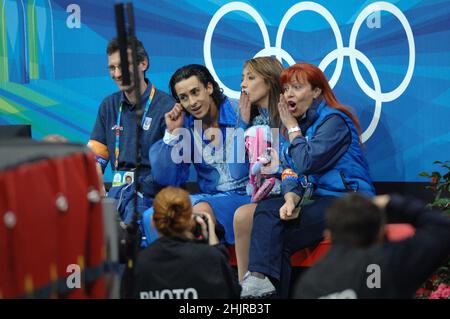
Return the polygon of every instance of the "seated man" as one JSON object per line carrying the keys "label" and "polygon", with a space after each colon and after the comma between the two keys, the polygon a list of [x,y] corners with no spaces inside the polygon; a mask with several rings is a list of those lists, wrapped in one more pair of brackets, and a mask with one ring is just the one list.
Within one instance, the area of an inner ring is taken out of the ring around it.
{"label": "seated man", "polygon": [[[397,195],[381,195],[372,200],[357,194],[352,194],[336,201],[330,208],[326,215],[327,232],[332,241],[332,246],[323,259],[305,273],[296,285],[294,297],[299,298],[411,298],[420,286],[450,253],[450,220],[437,212],[428,209],[418,200],[411,198],[403,198]],[[394,242],[384,241],[385,223],[411,223],[416,229],[415,235],[402,241]]]}
{"label": "seated man", "polygon": [[[170,82],[170,89],[173,97],[179,101],[172,110],[165,115],[167,129],[164,138],[154,144],[150,151],[150,161],[153,168],[152,175],[155,181],[162,185],[173,186],[181,186],[188,180],[190,167],[194,167],[197,174],[197,181],[201,193],[191,196],[194,212],[206,212],[218,227],[225,230],[225,240],[229,243],[234,243],[233,218],[235,210],[242,205],[250,203],[250,197],[246,192],[249,168],[248,161],[245,161],[245,151],[244,140],[237,135],[238,130],[244,135],[244,129],[237,130],[240,126],[240,113],[237,103],[225,96],[207,68],[201,65],[191,64],[178,69],[172,76]],[[143,220],[147,244],[156,239],[155,231],[148,224],[153,211],[150,209],[144,213]]]}
{"label": "seated man", "polygon": [[[161,188],[151,180],[151,167],[148,155],[151,145],[163,137],[165,130],[164,114],[174,106],[174,99],[167,94],[159,90],[144,76],[149,66],[148,54],[140,41],[137,41],[137,55],[139,84],[134,85],[131,52],[131,43],[128,44],[128,50],[131,85],[123,85],[119,47],[117,39],[112,39],[107,46],[108,66],[111,78],[115,81],[120,91],[105,98],[99,108],[97,118],[88,144],[96,155],[97,160],[103,171],[110,161],[114,177],[113,186],[120,186],[130,180],[134,181],[134,173],[136,166],[136,146],[137,142],[136,129],[136,105],[135,92],[138,88],[141,95],[141,104],[143,108],[143,113],[141,125],[140,148],[141,157],[140,182],[142,182],[142,191],[147,203],[139,203],[145,207],[149,207],[152,199]],[[127,224],[131,221],[134,209],[128,204],[133,202],[129,200],[122,203],[118,208],[122,218]],[[118,197],[117,190],[122,188],[113,188],[109,196]],[[129,192],[128,200],[132,197],[133,192]],[[130,176],[127,181],[126,176]]]}

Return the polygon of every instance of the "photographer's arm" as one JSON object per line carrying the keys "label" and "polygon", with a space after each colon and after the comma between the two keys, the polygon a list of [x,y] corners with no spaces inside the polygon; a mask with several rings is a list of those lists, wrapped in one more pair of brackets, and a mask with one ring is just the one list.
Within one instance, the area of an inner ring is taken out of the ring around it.
{"label": "photographer's arm", "polygon": [[416,290],[450,253],[450,219],[438,211],[434,211],[426,208],[424,203],[412,197],[403,197],[396,195],[391,195],[388,203],[386,207],[387,223],[411,223],[416,229],[415,235],[403,241],[391,243],[387,243],[385,249],[386,259],[389,263],[390,267],[393,271],[394,278],[405,293],[408,291],[412,294]]}

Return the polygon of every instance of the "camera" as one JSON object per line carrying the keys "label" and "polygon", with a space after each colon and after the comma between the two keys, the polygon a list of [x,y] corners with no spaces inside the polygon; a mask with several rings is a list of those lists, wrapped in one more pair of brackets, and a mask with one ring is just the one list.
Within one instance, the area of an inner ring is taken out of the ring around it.
{"label": "camera", "polygon": [[192,232],[194,236],[195,239],[200,240],[206,241],[208,240],[207,236],[205,239],[205,237],[202,230],[202,225],[197,222],[196,217],[198,217],[202,218],[205,223],[206,227],[206,234],[209,234],[208,224],[208,220],[207,216],[198,214],[194,214],[194,219],[195,225]]}

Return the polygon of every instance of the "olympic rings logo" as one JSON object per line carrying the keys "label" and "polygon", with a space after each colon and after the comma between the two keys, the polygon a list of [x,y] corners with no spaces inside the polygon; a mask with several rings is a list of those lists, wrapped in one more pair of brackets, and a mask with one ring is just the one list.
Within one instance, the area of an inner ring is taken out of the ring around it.
{"label": "olympic rings logo", "polygon": [[[321,15],[330,25],[336,40],[337,48],[325,56],[319,65],[320,69],[324,71],[331,62],[337,59],[336,68],[329,82],[332,89],[336,84],[342,71],[345,56],[349,57],[352,71],[359,86],[367,95],[375,101],[375,110],[371,121],[368,127],[362,134],[362,142],[367,141],[376,129],[381,114],[382,102],[388,102],[397,99],[407,88],[412,78],[415,62],[415,45],[412,30],[408,21],[399,8],[388,2],[375,2],[364,8],[356,18],[351,31],[348,47],[344,47],[341,33],[338,24],[330,12],[325,7],[313,2],[308,1],[295,4],[285,14],[280,22],[274,47],[271,46],[267,28],[260,14],[251,6],[242,2],[231,2],[221,7],[213,16],[206,31],[203,49],[205,64],[224,91],[227,96],[238,99],[240,92],[228,88],[219,78],[212,63],[211,50],[212,35],[217,24],[225,14],[235,11],[241,11],[248,14],[255,20],[261,31],[265,48],[258,52],[254,57],[272,55],[277,57],[280,61],[284,60],[290,65],[295,64],[295,60],[282,47],[283,34],[288,23],[295,14],[304,11],[312,11]],[[367,57],[356,48],[356,38],[362,23],[371,13],[381,11],[386,11],[397,17],[406,32],[409,50],[409,60],[406,75],[398,87],[389,92],[382,92],[379,78],[373,65]],[[374,90],[367,84],[360,73],[356,60],[360,61],[368,70],[374,84]]]}

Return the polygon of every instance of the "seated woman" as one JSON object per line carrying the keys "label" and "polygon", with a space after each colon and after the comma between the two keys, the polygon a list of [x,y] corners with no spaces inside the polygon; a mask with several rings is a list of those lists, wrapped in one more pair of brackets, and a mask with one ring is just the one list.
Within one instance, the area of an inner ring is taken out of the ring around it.
{"label": "seated woman", "polygon": [[[208,214],[199,212],[194,215],[188,192],[178,188],[168,187],[157,194],[153,203],[154,211],[152,222],[161,237],[145,249],[139,252],[136,262],[135,273],[135,297],[143,299],[189,299],[212,298],[238,298],[240,288],[234,277],[228,261],[226,249],[222,246],[218,246],[219,241],[214,231],[214,225]],[[194,238],[193,230],[197,222],[200,227],[200,234],[203,238],[207,238],[208,242]]]}
{"label": "seated woman", "polygon": [[[288,297],[291,268],[290,256],[296,251],[302,248],[312,246],[322,240],[325,227],[325,212],[334,199],[342,196],[349,192],[360,192],[369,196],[374,196],[374,188],[370,177],[368,165],[362,151],[360,137],[360,126],[357,117],[337,101],[323,72],[315,66],[307,63],[300,63],[283,70],[280,80],[283,89],[278,108],[283,127],[283,131],[290,142],[283,144],[284,163],[289,163],[290,170],[283,172],[285,177],[282,183],[282,190],[284,197],[266,200],[259,203],[254,216],[251,239],[248,270],[242,282],[242,298],[267,296],[276,293],[275,283],[279,297]],[[313,203],[304,206],[313,189]]]}
{"label": "seated woman", "polygon": [[[276,129],[277,133],[280,126],[280,119],[277,107],[281,90],[279,80],[283,67],[279,61],[274,57],[258,57],[245,61],[242,73],[240,107],[243,121],[253,125],[247,129],[246,134],[259,130],[264,132],[264,128],[269,131]],[[234,218],[235,251],[237,260],[239,281],[241,280],[247,270],[248,262],[248,254],[253,216],[256,207],[256,203],[252,203],[241,206],[237,209]],[[261,175],[272,177],[260,185],[258,193],[271,178],[273,180],[273,173],[278,173],[278,154],[274,154],[273,147],[270,153],[271,164],[261,167]],[[252,146],[257,146],[257,156],[252,155],[253,150],[248,150],[250,161],[251,171],[255,157],[260,156],[261,146],[265,147],[266,141],[259,138],[258,134],[253,134],[256,138]],[[276,193],[280,193],[279,180],[276,180],[270,194],[272,196]],[[253,188],[248,194],[258,194]],[[270,141],[276,144],[276,137]],[[251,185],[251,177],[248,185]]]}
{"label": "seated woman", "polygon": [[[164,115],[167,128],[164,138],[154,144],[149,153],[154,181],[161,185],[168,186],[180,186],[187,182],[192,164],[197,174],[197,182],[201,193],[191,196],[194,212],[202,211],[210,215],[213,221],[223,227],[225,231],[225,240],[229,243],[234,243],[233,225],[233,216],[236,209],[241,206],[250,202],[250,197],[246,194],[249,166],[245,158],[245,151],[243,135],[246,124],[241,118],[237,101],[229,99],[224,95],[207,68],[201,65],[191,64],[178,69],[172,76],[170,80],[170,88],[172,95],[179,101],[172,110]],[[152,208],[144,213],[144,229],[147,243],[152,241],[155,237],[145,225],[146,216],[152,215]]]}
{"label": "seated woman", "polygon": [[[279,172],[276,170],[267,175],[266,167],[273,167],[271,145],[278,143],[278,129],[280,121],[277,108],[278,101],[281,90],[279,82],[279,77],[283,68],[282,64],[274,57],[267,56],[254,58],[245,62],[242,74],[241,93],[239,104],[243,121],[251,125],[245,132],[245,142],[248,156],[250,163],[249,182],[247,186],[247,194],[252,195],[252,202],[257,202],[265,198],[270,194],[280,194],[280,184],[274,175]],[[271,127],[275,129],[273,134]]]}

